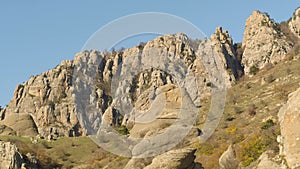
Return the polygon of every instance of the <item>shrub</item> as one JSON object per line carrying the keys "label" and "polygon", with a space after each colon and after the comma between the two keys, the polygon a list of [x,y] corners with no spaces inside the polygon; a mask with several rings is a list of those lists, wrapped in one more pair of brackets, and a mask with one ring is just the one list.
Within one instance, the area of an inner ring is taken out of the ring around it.
{"label": "shrub", "polygon": [[206,83],[207,88],[208,87],[212,87],[213,86],[212,82],[207,82],[209,83]]}
{"label": "shrub", "polygon": [[208,156],[213,154],[214,152],[215,147],[212,145],[207,143],[203,143],[202,145],[201,143],[197,149],[197,154],[202,155],[208,155]]}
{"label": "shrub", "polygon": [[270,119],[266,121],[261,128],[262,129],[267,129],[275,125],[275,124],[272,119]]}
{"label": "shrub", "polygon": [[116,131],[119,131],[117,132],[123,135],[128,135],[129,133],[129,131],[127,127],[123,125],[115,127]]}
{"label": "shrub", "polygon": [[228,128],[224,131],[228,134],[235,134],[237,131],[237,127],[233,127],[235,126]]}
{"label": "shrub", "polygon": [[250,139],[250,140],[246,142],[241,145],[241,149],[242,151],[240,157],[242,160],[242,164],[244,167],[248,166],[254,161],[258,159],[262,153],[266,151],[267,147],[268,146],[264,144],[264,140],[263,139],[258,137],[259,136],[256,136]]}
{"label": "shrub", "polygon": [[28,95],[32,98],[36,97],[35,96],[35,95],[29,93]]}
{"label": "shrub", "polygon": [[254,65],[250,67],[250,73],[251,75],[255,75],[259,70],[259,68],[258,68]]}
{"label": "shrub", "polygon": [[139,50],[143,50],[144,46],[145,48],[146,43],[144,42],[140,42],[138,46]]}

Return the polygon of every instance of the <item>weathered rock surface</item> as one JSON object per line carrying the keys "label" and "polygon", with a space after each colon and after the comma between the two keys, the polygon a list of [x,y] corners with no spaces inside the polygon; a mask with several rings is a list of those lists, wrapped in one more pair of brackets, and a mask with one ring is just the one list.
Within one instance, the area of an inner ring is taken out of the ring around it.
{"label": "weathered rock surface", "polygon": [[2,121],[0,121],[0,126],[2,123],[4,127],[5,125],[7,129],[11,129],[12,131],[10,132],[16,133],[14,134],[18,136],[29,137],[34,137],[38,135],[38,130],[34,122],[32,117],[28,114],[23,114],[13,113],[13,114],[6,115],[8,116]]}
{"label": "weathered rock surface", "polygon": [[285,35],[281,31],[279,25],[272,20],[267,14],[258,11],[254,11],[251,16],[247,20],[242,44],[242,48],[244,48],[242,62],[245,69],[245,73],[248,74],[250,73],[250,68],[255,67],[259,69],[263,68],[266,64],[270,63],[274,64],[282,60],[287,53],[292,47],[292,43],[288,41]]}
{"label": "weathered rock surface", "polygon": [[227,150],[223,153],[219,159],[219,163],[220,169],[236,169],[238,168],[239,162],[237,159],[235,151],[232,147],[232,145],[230,145]]}
{"label": "weathered rock surface", "polygon": [[8,142],[6,142],[0,141],[0,168],[3,169],[17,169],[21,168],[23,161],[23,159],[16,146]]}
{"label": "weathered rock surface", "polygon": [[288,168],[283,164],[279,164],[281,163],[276,162],[269,157],[268,152],[266,152],[262,154],[258,160],[258,165],[257,163],[256,169],[265,169],[269,168],[276,169],[284,169]]}
{"label": "weathered rock surface", "polygon": [[178,149],[176,150],[171,150],[165,153],[158,156],[153,159],[151,164],[145,167],[145,169],[155,169],[159,168],[168,169],[201,169],[201,165],[200,167],[199,165],[194,163],[195,155],[194,156],[195,150],[191,149]]}
{"label": "weathered rock surface", "polygon": [[211,35],[211,39],[212,45],[214,49],[217,53],[217,55],[219,58],[224,67],[223,68],[225,73],[228,86],[230,86],[235,83],[235,82],[243,73],[243,71],[241,65],[237,59],[236,56],[236,50],[235,52],[233,41],[229,34],[227,30],[223,30],[222,27],[218,27],[215,32],[215,34]]}
{"label": "weathered rock surface", "polygon": [[[187,79],[184,82],[191,97],[195,104],[199,104],[199,98],[208,96],[211,89],[211,83],[215,77],[209,77],[208,68],[203,65],[202,60],[205,57],[209,57],[209,55],[199,56],[199,52],[201,48],[194,49],[194,47],[190,46],[188,37],[181,33],[171,35],[166,35],[157,38],[141,46],[135,47],[122,51],[108,53],[93,51],[86,51],[76,54],[74,61],[64,61],[55,68],[37,76],[33,76],[25,83],[17,86],[13,98],[5,109],[1,110],[1,116],[2,124],[15,130],[19,136],[34,135],[36,131],[35,126],[39,135],[46,138],[55,138],[63,136],[78,136],[96,133],[102,121],[103,114],[105,114],[105,120],[117,126],[122,118],[118,111],[121,111],[117,104],[112,104],[112,96],[115,91],[121,91],[124,93],[131,93],[131,97],[125,97],[121,100],[128,105],[132,102],[134,103],[147,90],[154,90],[163,85],[176,83],[176,79],[167,72],[157,69],[151,68],[144,70],[139,70],[139,74],[131,76],[134,78],[127,82],[128,86],[111,91],[112,78],[117,71],[120,65],[122,65],[121,74],[128,73],[124,65],[130,65],[131,69],[141,64],[139,62],[157,64],[156,59],[153,59],[153,54],[157,57],[167,56],[172,62],[179,58],[190,72],[195,75],[195,80]],[[215,35],[211,36],[211,47],[219,56],[220,63],[217,71],[225,71],[226,84],[229,88],[233,82],[234,83],[237,76],[237,64],[233,47],[232,40],[226,31],[218,28]],[[31,130],[30,134],[19,131],[19,129],[25,126],[13,125],[8,118],[16,116],[25,118],[22,114],[27,114],[26,119],[21,119],[22,123]],[[150,102],[137,103],[141,109],[146,109]],[[131,118],[126,117],[122,123]],[[198,87],[194,86],[197,82]],[[134,59],[139,58],[143,60]]]}
{"label": "weathered rock surface", "polygon": [[288,24],[290,29],[294,34],[295,35],[299,38],[300,38],[300,8],[297,8],[295,12],[291,19],[289,20]]}
{"label": "weathered rock surface", "polygon": [[0,125],[0,135],[13,135],[13,136],[17,135],[16,131],[15,131],[11,128],[5,125]]}
{"label": "weathered rock surface", "polygon": [[[8,105],[2,112],[4,120],[1,122],[18,131],[20,136],[30,136],[34,135],[36,131],[35,126],[38,128],[38,132],[42,137],[55,136],[70,136],[70,131],[74,130],[79,133],[78,127],[78,123],[75,112],[75,108],[72,99],[72,90],[71,86],[72,68],[72,61],[64,61],[55,68],[37,76],[33,76],[25,83],[16,87],[15,93],[13,98]],[[28,127],[27,130],[32,129],[30,133],[25,133],[28,131],[20,131],[22,127]],[[18,119],[17,123],[13,121],[14,118]]]}
{"label": "weathered rock surface", "polygon": [[299,129],[300,123],[300,104],[299,106],[300,98],[300,89],[296,90],[298,91],[293,92],[290,96],[288,101],[280,110],[278,115],[280,124],[281,133],[282,139],[280,140],[281,144],[283,147],[281,154],[285,157],[287,163],[290,168],[295,168],[300,167],[300,127]]}
{"label": "weathered rock surface", "polygon": [[129,161],[124,168],[125,169],[144,169],[147,165],[151,164],[152,160],[151,158],[133,158],[129,160]]}

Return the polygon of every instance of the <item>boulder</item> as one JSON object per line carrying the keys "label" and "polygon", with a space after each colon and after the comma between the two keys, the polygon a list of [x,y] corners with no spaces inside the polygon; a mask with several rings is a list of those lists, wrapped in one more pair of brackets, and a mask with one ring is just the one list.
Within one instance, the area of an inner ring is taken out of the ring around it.
{"label": "boulder", "polygon": [[281,134],[281,139],[279,139],[280,143],[282,146],[281,155],[286,158],[285,159],[287,163],[288,167],[294,169],[298,167],[300,167],[300,126],[300,104],[299,106],[300,98],[300,87],[298,90],[289,95],[289,98],[287,102],[279,111],[278,117],[279,119]]}
{"label": "boulder", "polygon": [[236,156],[235,150],[233,149],[232,145],[230,145],[227,150],[223,153],[219,159],[219,163],[220,169],[237,169],[239,164],[239,162]]}

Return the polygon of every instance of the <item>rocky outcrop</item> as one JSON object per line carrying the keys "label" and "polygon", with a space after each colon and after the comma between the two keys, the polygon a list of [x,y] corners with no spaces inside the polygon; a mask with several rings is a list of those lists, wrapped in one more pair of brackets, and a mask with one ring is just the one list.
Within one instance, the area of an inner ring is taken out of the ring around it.
{"label": "rocky outcrop", "polygon": [[171,150],[165,153],[159,155],[153,158],[146,158],[142,159],[138,158],[134,158],[130,159],[126,166],[125,165],[124,169],[155,169],[159,168],[168,169],[203,169],[203,168],[200,163],[195,163],[194,161],[195,157],[194,152],[195,154],[195,150],[189,148],[185,148],[183,149]]}
{"label": "rocky outcrop", "polygon": [[[167,67],[170,63],[179,59],[189,72],[195,76],[195,79],[186,79],[184,83],[194,103],[199,106],[199,99],[205,97],[209,97],[213,81],[220,81],[218,77],[210,77],[208,72],[225,72],[226,86],[230,87],[238,77],[237,65],[232,40],[229,36],[228,32],[219,27],[209,41],[202,41],[212,50],[218,55],[220,63],[216,65],[209,52],[204,55],[201,47],[196,49],[189,44],[190,40],[187,36],[181,33],[161,36],[145,44],[122,51],[108,53],[95,51],[86,51],[76,54],[73,61],[64,61],[55,68],[36,76],[32,76],[28,81],[23,84],[17,86],[13,98],[5,109],[1,110],[0,117],[2,124],[16,131],[17,135],[24,136],[32,136],[38,133],[41,137],[53,139],[64,136],[77,136],[95,134],[99,128],[102,120],[106,120],[110,125],[120,125],[123,118],[121,114],[122,110],[119,106],[119,101],[112,102],[116,94],[129,93],[129,97],[121,98],[123,105],[131,105],[128,103],[135,103],[139,98],[143,96],[143,92],[147,90],[152,91],[162,86],[169,84],[176,84],[178,81],[171,76],[169,72],[149,66],[151,64],[157,64],[156,60],[166,57],[171,60],[163,66]],[[139,70],[137,74],[131,74],[132,79],[127,80],[123,88],[116,88],[111,91],[114,84],[114,77],[119,68],[122,76],[138,67],[141,63],[145,63],[143,69]],[[145,103],[138,102],[137,105],[144,105],[139,107],[146,109],[150,102],[144,99]],[[23,123],[14,124],[10,121],[13,117],[17,117]],[[209,63],[214,63],[208,67],[204,66],[204,62]],[[122,124],[125,124],[130,117],[125,117]],[[19,130],[26,126],[28,132]],[[210,69],[217,65],[217,69]],[[129,70],[125,67],[129,64]]]}
{"label": "rocky outcrop", "polygon": [[199,169],[203,168],[198,164],[195,164],[194,161],[195,157],[194,152],[195,154],[195,150],[191,149],[179,149],[175,150],[171,150],[154,158],[152,161],[152,163],[144,168],[145,169],[155,169],[159,168],[170,169]]}
{"label": "rocky outcrop", "polygon": [[[69,136],[70,131],[76,130],[77,134],[81,132],[76,127],[78,123],[75,112],[75,108],[72,99],[72,90],[71,86],[73,61],[64,61],[55,68],[37,76],[33,76],[25,83],[17,86],[13,98],[8,105],[2,112],[4,120],[0,122],[14,129],[16,129],[20,136],[31,136],[39,133],[41,137]],[[22,127],[26,127],[28,131],[22,131]],[[14,118],[18,119],[18,123],[13,121]],[[38,133],[36,130],[36,126],[38,129]],[[32,130],[29,134],[29,130]]]}
{"label": "rocky outcrop", "polygon": [[296,36],[299,38],[300,38],[300,8],[297,8],[292,17],[289,21],[288,24],[289,28],[294,34]]}
{"label": "rocky outcrop", "polygon": [[268,168],[277,169],[285,169],[287,168],[284,164],[276,162],[270,158],[269,153],[270,152],[264,152],[259,158],[257,161],[258,161],[258,165],[257,163],[256,169],[264,169]]}
{"label": "rocky outcrop", "polygon": [[6,142],[0,141],[0,168],[3,169],[17,169],[21,168],[23,161],[22,155],[18,152],[18,150],[16,146],[8,142]]}
{"label": "rocky outcrop", "polygon": [[275,64],[277,62],[281,61],[292,47],[292,43],[288,41],[285,35],[281,31],[279,25],[272,20],[267,14],[258,11],[254,11],[251,16],[247,19],[246,24],[242,45],[242,47],[244,50],[243,54],[242,63],[245,69],[245,74],[254,73],[256,69],[260,69],[264,67],[269,63]]}
{"label": "rocky outcrop", "polygon": [[239,164],[239,162],[236,156],[235,150],[232,147],[232,145],[230,145],[227,150],[223,153],[219,159],[219,163],[220,169],[237,169]]}
{"label": "rocky outcrop", "polygon": [[226,74],[226,78],[228,82],[229,85],[234,84],[237,79],[243,74],[243,70],[240,63],[239,62],[236,57],[236,50],[235,52],[233,41],[229,34],[227,30],[223,30],[222,27],[217,27],[215,33],[216,34],[211,35],[211,37],[212,45],[223,65],[225,70],[224,71]]}
{"label": "rocky outcrop", "polygon": [[13,113],[14,114],[10,114],[2,121],[0,121],[0,125],[2,124],[6,129],[8,131],[7,129],[11,129],[12,131],[9,131],[14,133],[18,136],[29,137],[34,137],[38,135],[38,130],[35,124],[31,115],[27,114],[23,114]]}
{"label": "rocky outcrop", "polygon": [[285,158],[287,163],[289,167],[293,169],[299,167],[300,165],[300,127],[299,129],[300,123],[300,104],[299,106],[300,98],[300,89],[298,89],[298,90],[289,95],[289,99],[287,103],[280,110],[278,115],[280,124],[281,135],[281,139],[279,139],[280,143],[282,147],[281,151],[281,155]]}
{"label": "rocky outcrop", "polygon": [[16,130],[15,132],[12,128],[5,126],[7,125],[0,125],[0,135],[13,135],[13,136],[17,135]]}

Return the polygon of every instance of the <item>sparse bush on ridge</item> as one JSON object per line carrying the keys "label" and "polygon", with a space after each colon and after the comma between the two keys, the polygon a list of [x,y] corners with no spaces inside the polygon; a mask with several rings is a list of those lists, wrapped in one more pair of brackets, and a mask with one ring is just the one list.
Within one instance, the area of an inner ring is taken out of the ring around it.
{"label": "sparse bush on ridge", "polygon": [[241,144],[241,149],[242,151],[239,157],[242,161],[242,165],[245,167],[250,165],[253,162],[259,158],[262,153],[266,151],[267,147],[264,143],[264,140],[258,136],[254,136],[249,140]]}
{"label": "sparse bush on ridge", "polygon": [[259,68],[258,68],[254,65],[250,67],[250,74],[253,75],[257,74],[257,73],[259,70]]}
{"label": "sparse bush on ridge", "polygon": [[270,119],[266,121],[261,128],[262,129],[267,129],[275,125],[275,124],[272,119]]}

